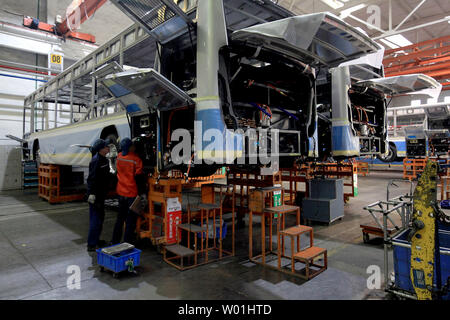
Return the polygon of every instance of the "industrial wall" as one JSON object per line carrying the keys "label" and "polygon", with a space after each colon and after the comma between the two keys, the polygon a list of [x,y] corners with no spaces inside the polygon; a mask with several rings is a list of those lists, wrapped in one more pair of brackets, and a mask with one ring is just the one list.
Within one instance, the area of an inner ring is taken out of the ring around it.
{"label": "industrial wall", "polygon": [[[11,140],[4,137],[8,133],[22,138],[23,108],[23,101],[25,97],[31,93],[43,83],[35,80],[43,79],[40,77],[34,77],[20,73],[9,71],[2,69],[0,72],[0,145],[16,143]],[[0,60],[34,65],[40,62],[41,58],[34,54],[19,51],[7,48],[0,48]],[[29,131],[29,122],[25,126]]]}
{"label": "industrial wall", "polygon": [[[37,81],[33,81],[33,77],[17,72],[8,72],[6,68],[0,69],[0,145],[17,145],[17,142],[5,138],[5,134],[11,134],[22,138],[22,133],[23,101],[24,97],[33,92],[42,82]],[[44,21],[46,21],[47,15],[47,1],[42,0],[38,1],[20,0],[3,0],[0,12],[0,21],[17,25],[21,25],[23,20],[23,15],[38,16]],[[47,66],[47,57],[40,55],[4,47],[0,47],[0,65],[11,66],[8,62],[18,63],[30,65]],[[42,79],[41,77],[37,78],[34,79]],[[30,124],[27,124],[28,129]]]}
{"label": "industrial wall", "polygon": [[21,189],[23,184],[22,183],[22,170],[21,157],[22,149],[17,146],[11,145],[6,146],[4,145],[0,145],[0,191],[7,190]]}

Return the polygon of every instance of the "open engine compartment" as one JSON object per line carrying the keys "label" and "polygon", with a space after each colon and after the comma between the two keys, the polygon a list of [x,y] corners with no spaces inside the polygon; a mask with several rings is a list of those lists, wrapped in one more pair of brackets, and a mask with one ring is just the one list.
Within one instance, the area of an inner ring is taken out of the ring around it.
{"label": "open engine compartment", "polygon": [[351,106],[349,119],[351,122],[353,131],[360,141],[360,151],[361,155],[372,155],[383,154],[385,151],[385,144],[383,143],[386,137],[385,127],[386,107],[386,100],[383,94],[369,88],[361,88],[357,86],[353,86],[348,92]]}

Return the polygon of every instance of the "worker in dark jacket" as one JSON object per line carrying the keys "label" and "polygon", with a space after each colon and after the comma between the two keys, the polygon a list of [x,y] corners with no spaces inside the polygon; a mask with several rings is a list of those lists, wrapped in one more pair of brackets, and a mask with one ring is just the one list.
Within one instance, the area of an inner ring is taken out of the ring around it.
{"label": "worker in dark jacket", "polygon": [[119,211],[113,233],[112,243],[117,244],[121,242],[123,227],[125,222],[125,227],[124,242],[134,243],[134,237],[138,215],[136,213],[129,209],[138,195],[141,195],[145,203],[146,199],[145,176],[143,172],[143,162],[135,152],[136,147],[129,138],[124,138],[121,142],[121,153],[118,155],[116,164],[118,181],[116,190],[119,197]]}
{"label": "worker in dark jacket", "polygon": [[88,191],[87,189],[89,208],[89,217],[90,221],[88,237],[88,251],[93,251],[101,245],[100,237],[102,230],[105,213],[105,201],[108,190],[110,171],[109,163],[106,156],[109,151],[109,147],[105,141],[101,139],[96,140],[91,149],[93,156],[89,166],[89,175],[87,179]]}

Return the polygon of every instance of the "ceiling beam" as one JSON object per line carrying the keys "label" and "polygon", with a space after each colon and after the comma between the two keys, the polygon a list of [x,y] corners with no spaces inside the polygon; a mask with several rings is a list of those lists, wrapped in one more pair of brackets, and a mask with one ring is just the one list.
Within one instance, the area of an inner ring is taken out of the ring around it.
{"label": "ceiling beam", "polygon": [[423,0],[404,18],[394,29],[394,31],[397,31],[411,16],[415,15],[415,12],[428,0]]}
{"label": "ceiling beam", "polygon": [[[402,1],[397,1],[395,2],[399,4],[399,6],[408,11],[414,10],[407,4]],[[420,16],[414,11],[412,16],[415,18],[417,18],[410,22],[414,23],[417,22],[423,19],[424,18]],[[424,32],[431,38],[436,38],[434,34],[428,30],[424,28],[423,32]],[[397,26],[394,30],[396,31],[398,28]],[[407,18],[406,20],[403,22],[406,22]],[[409,15],[408,19],[410,17]],[[421,5],[423,4],[422,2]]]}
{"label": "ceiling beam", "polygon": [[392,32],[387,32],[383,35],[375,37],[372,37],[373,40],[377,40],[385,38],[389,36],[400,34],[407,32],[416,30],[428,27],[429,26],[434,25],[440,23],[444,23],[450,21],[450,16],[446,16],[446,17],[436,20],[435,20],[425,23],[411,27],[403,29],[404,30],[399,30]]}

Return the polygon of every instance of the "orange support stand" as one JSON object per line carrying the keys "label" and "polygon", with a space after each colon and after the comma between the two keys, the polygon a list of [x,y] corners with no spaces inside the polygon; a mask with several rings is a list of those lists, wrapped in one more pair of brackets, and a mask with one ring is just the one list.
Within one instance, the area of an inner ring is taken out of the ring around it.
{"label": "orange support stand", "polygon": [[[167,239],[165,233],[167,229],[168,220],[167,203],[168,198],[178,198],[179,203],[182,204],[182,179],[157,179],[151,176],[148,181],[149,182],[148,203],[149,208],[148,212],[143,214],[138,220],[137,225],[137,233],[140,239],[146,238],[150,239],[154,245],[162,245],[167,244]],[[160,210],[157,210],[156,204],[159,204]]]}
{"label": "orange support stand", "polygon": [[[180,232],[187,233],[186,246],[181,245],[181,235],[178,239],[177,244],[168,245],[164,246],[164,261],[180,270],[186,270],[235,255],[235,249],[234,242],[235,238],[234,227],[235,223],[234,198],[233,186],[220,184],[204,184],[202,187],[202,193],[201,202],[197,205],[188,207],[187,223],[182,223],[177,226]],[[232,227],[231,236],[232,238],[231,251],[224,249],[223,246],[224,209],[230,209],[232,214]],[[189,261],[187,265],[184,262],[185,258],[189,259],[193,256],[195,262]],[[231,202],[231,209],[225,204],[227,196]],[[191,234],[194,238],[193,248],[191,242]],[[210,217],[213,220],[212,227],[209,222]],[[219,202],[216,201],[216,195],[219,195]],[[218,216],[218,227],[216,224]],[[195,219],[197,223],[193,223]]]}

